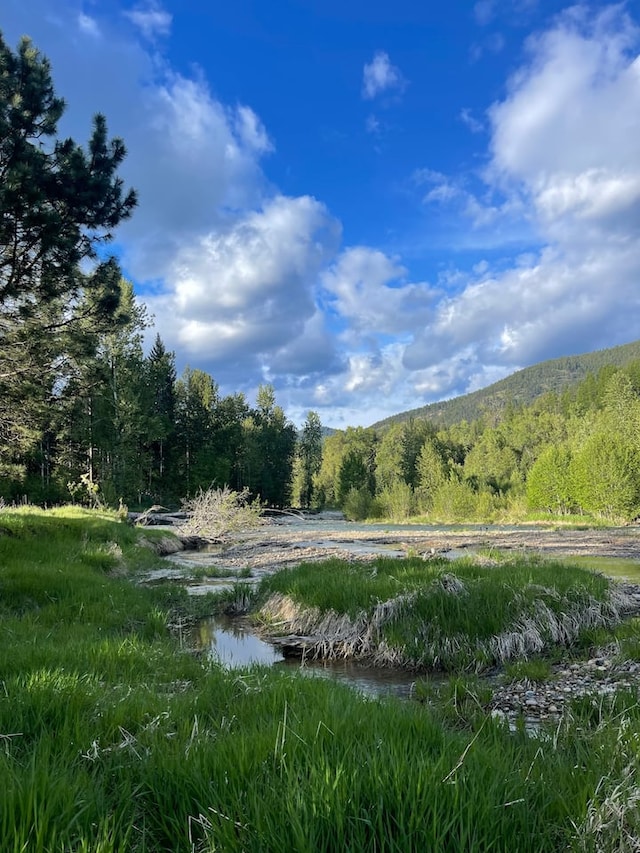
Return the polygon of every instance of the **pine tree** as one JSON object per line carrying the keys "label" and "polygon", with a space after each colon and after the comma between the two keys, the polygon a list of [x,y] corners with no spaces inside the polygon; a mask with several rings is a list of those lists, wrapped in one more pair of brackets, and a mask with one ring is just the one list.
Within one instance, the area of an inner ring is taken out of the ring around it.
{"label": "pine tree", "polygon": [[114,258],[98,259],[97,247],[111,240],[111,230],[132,213],[137,200],[133,191],[125,192],[117,171],[126,153],[121,139],[108,140],[104,116],[96,115],[87,151],[71,139],[57,140],[57,126],[66,105],[54,92],[49,63],[25,37],[14,54],[0,35],[0,458],[10,463],[12,454],[34,442],[42,432],[44,415],[58,389],[72,374],[80,359],[90,351],[94,331],[110,324],[120,297],[120,271]]}
{"label": "pine tree", "polygon": [[154,344],[146,360],[146,383],[147,387],[148,425],[147,441],[150,451],[149,465],[147,475],[147,490],[154,501],[164,502],[163,495],[171,494],[174,488],[172,480],[174,464],[176,456],[176,397],[175,386],[176,380],[175,353],[167,351],[159,334],[157,334]]}
{"label": "pine tree", "polygon": [[298,453],[301,465],[301,505],[307,508],[311,506],[314,492],[314,479],[320,470],[322,462],[322,427],[319,416],[315,411],[310,411],[307,415],[298,443]]}

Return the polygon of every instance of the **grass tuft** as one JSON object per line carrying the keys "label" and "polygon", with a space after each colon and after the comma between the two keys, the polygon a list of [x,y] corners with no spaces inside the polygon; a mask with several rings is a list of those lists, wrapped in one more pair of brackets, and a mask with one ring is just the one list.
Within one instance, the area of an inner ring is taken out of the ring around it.
{"label": "grass tuft", "polygon": [[539,653],[552,647],[573,645],[584,631],[615,625],[633,602],[602,575],[581,568],[524,558],[489,565],[485,562],[407,559],[402,561],[381,558],[371,563],[348,563],[336,559],[287,569],[261,581],[260,592],[263,602],[258,614],[268,632],[304,636],[307,650],[319,657],[368,657],[376,663],[420,669],[476,670]]}

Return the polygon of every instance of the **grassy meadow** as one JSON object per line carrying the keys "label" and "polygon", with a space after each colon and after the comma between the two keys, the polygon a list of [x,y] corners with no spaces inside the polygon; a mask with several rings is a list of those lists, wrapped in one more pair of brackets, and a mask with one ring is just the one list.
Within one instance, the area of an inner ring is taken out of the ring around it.
{"label": "grassy meadow", "polygon": [[[186,593],[171,586],[144,588],[133,584],[137,573],[159,562],[145,542],[154,533],[136,530],[108,515],[71,510],[45,513],[29,509],[0,512],[0,848],[8,853],[114,853],[170,851],[489,851],[632,850],[640,828],[637,786],[640,707],[632,694],[577,702],[554,728],[535,737],[487,716],[470,688],[457,687],[441,707],[390,699],[374,700],[327,681],[258,668],[230,672],[182,648],[170,624],[193,615]],[[374,612],[377,600],[420,591],[418,564],[393,564],[407,575],[400,584],[390,567],[378,567],[380,589],[354,583],[342,611],[356,617],[362,608]],[[608,592],[603,580],[591,574],[583,595],[603,604]],[[432,583],[446,586],[444,567],[422,564]],[[568,573],[558,594],[569,601],[576,583]],[[468,567],[462,581],[472,595],[475,569]],[[336,608],[331,599],[313,606]]]}

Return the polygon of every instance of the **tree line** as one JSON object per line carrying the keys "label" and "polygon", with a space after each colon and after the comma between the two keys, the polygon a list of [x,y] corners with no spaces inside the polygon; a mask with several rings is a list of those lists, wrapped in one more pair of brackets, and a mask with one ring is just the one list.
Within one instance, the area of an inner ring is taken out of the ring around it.
{"label": "tree line", "polygon": [[[260,387],[253,407],[241,393],[222,396],[214,379],[205,371],[188,367],[177,377],[174,353],[167,350],[158,334],[147,356],[143,350],[143,330],[150,324],[145,312],[136,302],[131,284],[121,279],[119,305],[112,327],[92,336],[90,351],[75,363],[74,372],[56,387],[55,380],[40,399],[26,399],[29,421],[20,440],[4,446],[0,455],[0,496],[9,501],[27,500],[38,503],[81,502],[147,506],[154,503],[176,505],[181,499],[213,486],[228,486],[238,491],[245,490],[270,506],[281,507],[291,504],[293,487],[297,487],[296,500],[303,506],[311,502],[311,476],[318,470],[321,451],[321,428],[317,414],[310,412],[300,434],[276,401],[274,389],[269,384]],[[23,416],[17,411],[13,420],[17,427]]]}
{"label": "tree line", "polygon": [[262,386],[252,407],[241,393],[221,398],[217,383],[205,371],[188,368],[177,378],[174,356],[158,337],[148,355],[143,354],[142,335],[150,322],[107,248],[118,225],[133,214],[137,201],[135,190],[125,188],[117,172],[127,153],[122,139],[109,139],[105,116],[97,115],[86,147],[58,136],[58,124],[66,105],[55,92],[49,62],[26,37],[14,52],[0,35],[0,498],[48,503],[69,500],[146,503],[171,502],[217,483],[248,491],[276,507],[290,502],[293,482],[298,484],[300,502],[311,500],[311,477],[318,470],[318,416],[311,413],[300,437],[275,400],[273,387]]}
{"label": "tree line", "polygon": [[521,519],[536,513],[551,516],[585,515],[627,522],[640,516],[640,360],[621,368],[610,365],[559,392],[549,392],[526,406],[509,405],[503,410],[489,410],[471,422],[464,420],[445,428],[423,418],[391,425],[387,430],[352,428],[333,434],[325,441],[322,465],[315,482],[317,499],[342,508],[350,518],[388,518],[399,520],[420,516],[439,521]]}

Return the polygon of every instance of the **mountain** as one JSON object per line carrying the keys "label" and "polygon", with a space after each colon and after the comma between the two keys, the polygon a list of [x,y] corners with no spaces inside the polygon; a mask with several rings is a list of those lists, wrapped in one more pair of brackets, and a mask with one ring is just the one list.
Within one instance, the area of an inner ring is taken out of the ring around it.
{"label": "mountain", "polygon": [[391,416],[372,425],[376,429],[383,430],[392,424],[405,422],[413,418],[428,419],[445,427],[464,420],[472,421],[487,411],[500,411],[509,403],[517,405],[528,404],[538,397],[548,392],[558,392],[567,387],[578,384],[590,373],[596,373],[602,368],[609,365],[621,367],[640,359],[640,341],[584,354],[548,360],[523,369],[483,389],[448,400],[430,404]]}

